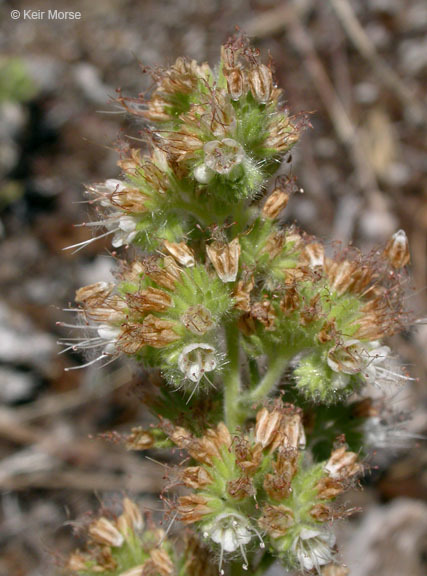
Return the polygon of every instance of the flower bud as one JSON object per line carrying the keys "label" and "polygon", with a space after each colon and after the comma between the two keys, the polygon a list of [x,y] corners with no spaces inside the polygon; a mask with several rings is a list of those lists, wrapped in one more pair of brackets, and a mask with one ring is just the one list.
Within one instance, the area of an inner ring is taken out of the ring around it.
{"label": "flower bud", "polygon": [[239,264],[240,251],[241,251],[238,238],[236,238],[226,245],[226,243],[214,242],[206,247],[207,254],[209,259],[213,265],[219,277],[224,283],[233,282],[236,280]]}
{"label": "flower bud", "polygon": [[392,237],[389,241],[384,251],[384,255],[390,262],[393,268],[400,269],[409,264],[410,260],[409,245],[407,236],[404,230],[398,230]]}
{"label": "flower bud", "polygon": [[216,173],[204,163],[195,167],[193,173],[195,180],[201,184],[208,184],[212,180]]}
{"label": "flower bud", "polygon": [[283,209],[285,209],[289,200],[289,195],[284,191],[280,189],[275,189],[267,199],[263,207],[262,214],[264,218],[275,219]]}
{"label": "flower bud", "polygon": [[263,104],[266,104],[270,99],[274,87],[272,73],[269,67],[263,64],[260,64],[252,69],[249,73],[249,85],[254,99]]}

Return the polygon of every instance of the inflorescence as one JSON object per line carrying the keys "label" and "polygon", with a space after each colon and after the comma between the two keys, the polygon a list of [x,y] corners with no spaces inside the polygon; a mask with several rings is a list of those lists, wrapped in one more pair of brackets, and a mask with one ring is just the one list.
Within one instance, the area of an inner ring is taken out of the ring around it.
{"label": "inflorescence", "polygon": [[[109,236],[114,249],[135,246],[131,262],[122,250],[113,282],[99,282],[77,290],[74,328],[77,335],[63,340],[64,347],[87,355],[86,365],[103,365],[125,356],[164,376],[163,394],[186,400],[166,409],[164,400],[153,404],[159,423],[148,430],[135,429],[128,438],[128,449],[174,448],[188,456],[175,470],[176,480],[167,488],[174,494],[175,485],[185,486],[187,493],[170,497],[176,518],[189,528],[191,545],[183,551],[184,565],[178,562],[174,546],[154,528],[146,530],[134,504],[125,498],[123,515],[113,520],[102,517],[89,526],[89,551],[74,553],[67,568],[80,576],[102,573],[111,576],[198,574],[212,570],[200,557],[216,557],[222,575],[230,562],[243,570],[276,556],[287,567],[305,573],[346,574],[346,569],[337,565],[333,521],[352,512],[334,500],[356,483],[363,473],[362,461],[381,416],[380,402],[371,401],[364,391],[376,386],[383,390],[409,379],[383,341],[409,324],[403,296],[408,279],[409,248],[405,231],[397,231],[387,244],[365,256],[352,247],[333,249],[294,227],[283,227],[281,216],[297,187],[292,177],[277,176],[269,189],[272,177],[309,123],[306,117],[291,115],[276,84],[271,64],[264,64],[242,35],[223,45],[218,68],[180,58],[171,67],[149,70],[155,84],[150,94],[128,99],[120,93],[116,102],[142,123],[150,154],[123,144],[120,154],[121,177],[88,186],[87,195],[97,219],[85,225],[101,230],[99,235],[70,247],[76,252],[97,239]],[[211,406],[207,418],[202,407]]]}

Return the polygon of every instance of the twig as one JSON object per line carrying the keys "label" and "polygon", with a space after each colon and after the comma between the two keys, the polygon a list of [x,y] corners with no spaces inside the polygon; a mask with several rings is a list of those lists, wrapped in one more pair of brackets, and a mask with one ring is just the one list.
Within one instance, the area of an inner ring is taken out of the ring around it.
{"label": "twig", "polygon": [[117,491],[121,492],[128,490],[132,492],[147,492],[158,491],[160,477],[157,470],[151,469],[145,464],[143,474],[129,476],[103,472],[99,473],[93,472],[85,472],[73,469],[74,470],[39,472],[27,475],[17,476],[6,478],[0,480],[0,489],[17,491],[26,490],[31,488],[54,489],[72,489],[90,492],[97,491]]}
{"label": "twig", "polygon": [[329,0],[343,27],[349,38],[355,47],[368,62],[384,85],[388,87],[398,98],[410,116],[417,122],[421,122],[425,123],[427,119],[425,110],[415,97],[413,90],[409,89],[394,71],[377,52],[375,47],[365,32],[348,0]]}
{"label": "twig", "polygon": [[323,103],[339,139],[348,149],[356,170],[359,187],[364,194],[368,193],[369,201],[377,200],[380,196],[378,185],[374,172],[357,135],[357,131],[345,109],[318,55],[311,38],[301,21],[299,14],[295,10],[293,19],[289,24],[289,34],[291,42],[303,58],[304,64]]}
{"label": "twig", "polygon": [[14,409],[13,413],[20,422],[25,422],[44,417],[52,416],[61,412],[72,410],[97,398],[104,397],[125,385],[129,382],[131,375],[128,367],[124,366],[113,373],[99,386],[90,388],[82,387],[65,393],[51,395],[34,402],[30,405]]}

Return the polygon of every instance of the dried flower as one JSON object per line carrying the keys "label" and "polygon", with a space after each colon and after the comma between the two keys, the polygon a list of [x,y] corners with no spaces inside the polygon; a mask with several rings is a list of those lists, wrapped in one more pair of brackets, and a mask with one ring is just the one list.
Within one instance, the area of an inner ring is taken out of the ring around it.
{"label": "dried flower", "polygon": [[261,529],[266,531],[274,539],[280,538],[286,534],[291,526],[295,524],[294,514],[293,510],[290,508],[281,504],[282,505],[267,505],[263,508],[261,518],[257,521]]}
{"label": "dried flower", "polygon": [[273,79],[271,70],[266,65],[260,64],[252,69],[249,73],[249,84],[253,97],[262,104],[266,104],[270,99],[273,89]]}
{"label": "dried flower", "polygon": [[199,335],[203,335],[212,328],[214,324],[211,312],[206,308],[202,305],[196,305],[188,308],[182,317],[182,321],[184,325],[188,330],[194,334]]}
{"label": "dried flower", "polygon": [[390,262],[393,268],[399,269],[409,264],[410,260],[409,246],[408,239],[404,230],[398,230],[392,237],[388,243],[384,251],[384,255]]}
{"label": "dried flower", "polygon": [[92,523],[89,527],[89,535],[97,542],[101,544],[106,544],[107,546],[120,547],[124,541],[124,537],[114,525],[114,524],[107,519],[102,517]]}
{"label": "dried flower", "polygon": [[281,189],[275,189],[267,199],[263,207],[262,214],[265,218],[274,219],[278,216],[283,209],[285,209],[289,200],[289,194]]}
{"label": "dried flower", "polygon": [[221,280],[226,283],[235,281],[237,276],[238,270],[240,253],[241,249],[240,248],[239,240],[237,238],[227,244],[218,242],[212,243],[206,247],[207,254],[217,273]]}
{"label": "dried flower", "polygon": [[172,243],[165,240],[164,242],[164,246],[168,253],[182,266],[187,267],[191,267],[195,265],[195,260],[194,251],[183,242],[177,243]]}
{"label": "dried flower", "polygon": [[325,469],[331,478],[342,481],[361,473],[363,469],[362,465],[358,461],[358,456],[353,452],[348,452],[344,445],[333,452],[325,467]]}
{"label": "dried flower", "polygon": [[153,447],[155,442],[155,439],[152,433],[140,427],[134,427],[129,435],[126,439],[126,448],[129,450],[147,450]]}

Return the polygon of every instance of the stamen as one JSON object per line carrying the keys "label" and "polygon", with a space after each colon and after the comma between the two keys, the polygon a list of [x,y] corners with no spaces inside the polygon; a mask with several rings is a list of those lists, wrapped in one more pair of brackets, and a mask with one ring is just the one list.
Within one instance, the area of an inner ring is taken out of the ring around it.
{"label": "stamen", "polygon": [[91,361],[79,366],[68,367],[63,370],[65,371],[69,371],[81,369],[89,366],[94,364],[99,361],[110,356],[107,354],[103,354]]}
{"label": "stamen", "polygon": [[100,239],[110,235],[120,230],[121,229],[117,228],[112,230],[88,240],[79,243],[63,248],[64,252],[66,250],[70,250],[74,248],[78,248],[72,253],[74,254],[78,252],[90,244]]}

